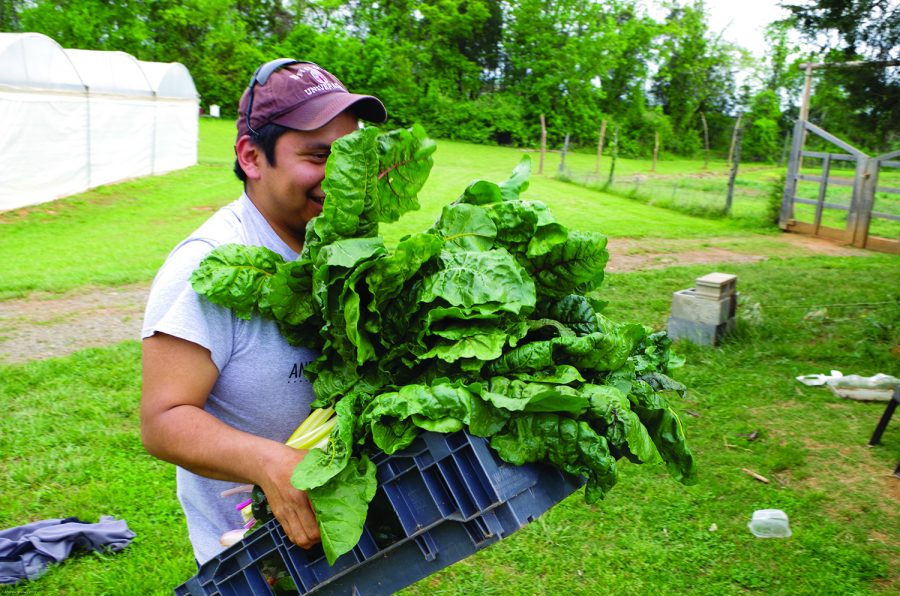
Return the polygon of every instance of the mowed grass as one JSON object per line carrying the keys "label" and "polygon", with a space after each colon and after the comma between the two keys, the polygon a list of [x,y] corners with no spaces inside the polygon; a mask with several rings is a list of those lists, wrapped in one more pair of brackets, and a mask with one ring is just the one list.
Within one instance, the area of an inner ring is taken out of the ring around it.
{"label": "mowed grass", "polygon": [[[900,592],[899,481],[890,474],[900,457],[900,428],[894,420],[877,448],[865,446],[885,405],[840,400],[826,389],[807,387],[794,380],[797,375],[840,369],[846,374],[900,374],[900,260],[895,256],[793,258],[785,254],[756,264],[715,263],[608,275],[600,292],[611,318],[664,329],[674,291],[691,286],[697,276],[716,270],[737,274],[740,294],[738,333],[719,348],[675,345],[687,363],[672,374],[690,388],[684,400],[674,399],[698,462],[701,481],[690,488],[674,483],[661,468],[622,464],[620,483],[598,505],[585,505],[580,491],[505,540],[404,590],[402,594],[744,594],[884,594]],[[40,579],[0,593],[33,594],[167,594],[196,573],[174,484],[174,467],[147,456],[139,440],[140,347],[136,341],[59,358],[0,368],[0,529],[41,519],[75,516],[90,522],[109,514],[125,519],[139,537],[121,554],[79,554],[52,568]],[[148,280],[173,244],[209,215],[209,208],[232,200],[240,190],[230,173],[231,122],[202,120],[201,165],[183,172],[111,186],[78,197],[0,216],[0,254],[20,250],[0,265],[0,297]],[[771,247],[772,237],[751,233],[725,220],[704,220],[535,175],[525,197],[548,202],[558,220],[576,229],[596,229],[613,236],[696,240],[719,239],[731,246]],[[503,180],[523,155],[520,151],[440,142],[434,172],[422,194],[423,208],[384,230],[388,240],[427,227],[439,210],[473,179]],[[775,507],[787,511],[794,535],[787,539],[757,539],[746,528],[754,510]],[[53,254],[51,238],[66,236],[65,258]],[[98,228],[119,235],[120,244],[96,240]],[[771,480],[765,485],[744,473],[745,467]],[[7,231],[20,229],[17,243],[7,240]]]}
{"label": "mowed grass", "polygon": [[[403,594],[631,594],[658,593],[737,594],[753,591],[769,594],[896,594],[900,581],[894,562],[900,553],[897,479],[890,475],[900,456],[900,427],[894,422],[877,448],[866,447],[884,405],[840,400],[823,388],[806,387],[795,380],[797,375],[838,369],[863,375],[897,373],[900,338],[900,297],[890,275],[896,272],[896,257],[884,255],[865,258],[802,258],[727,267],[738,276],[741,295],[738,333],[719,349],[678,342],[677,349],[688,361],[672,374],[690,388],[684,400],[675,399],[700,468],[700,483],[687,488],[676,483],[660,468],[622,464],[620,481],[603,502],[585,505],[580,491],[525,528],[493,546],[405,590]],[[138,441],[139,345],[130,341],[112,348],[86,350],[66,358],[0,367],[0,490],[6,497],[0,506],[0,526],[9,527],[39,519],[71,516],[94,521],[101,515],[121,516],[139,535],[133,545],[119,554],[74,556],[18,591],[27,594],[163,594],[196,573],[174,489],[174,469],[146,455]],[[664,327],[671,294],[710,269],[695,266],[608,276],[601,293],[610,303],[606,313],[615,320],[638,320],[657,328]],[[788,539],[757,539],[745,527],[755,509],[780,508],[788,513],[794,535]],[[770,479],[764,485],[741,471],[746,467]]]}
{"label": "mowed grass", "polygon": [[[595,156],[583,151],[566,155],[564,172],[559,171],[561,156],[557,153],[547,154],[545,171],[585,187],[599,189],[649,204],[685,213],[717,218],[725,215],[731,166],[719,158],[708,162],[662,156],[654,166],[650,159],[618,159],[611,178],[612,161],[607,150],[598,171]],[[783,192],[787,165],[761,162],[744,162],[739,165],[735,179],[729,216],[734,224],[749,227],[772,227],[777,218]],[[871,218],[869,235],[892,239],[900,238],[900,221],[891,218],[900,215],[900,169],[884,164],[879,168],[873,211],[880,214]],[[824,201],[844,208],[824,208],[821,218],[821,225],[841,230],[847,228],[848,210],[852,197],[855,162],[831,161],[829,183],[825,186]],[[821,188],[818,181],[800,181],[796,190],[796,197],[818,201]],[[799,221],[814,223],[816,216],[816,206],[796,203],[793,216]],[[821,176],[823,172],[823,159],[806,157],[802,164],[802,175]]]}
{"label": "mowed grass", "polygon": [[[58,293],[87,285],[113,286],[150,280],[170,250],[218,208],[237,198],[242,188],[233,174],[233,122],[202,118],[198,165],[181,171],[101,187],[76,196],[0,214],[0,300],[23,296],[35,291]],[[600,193],[546,177],[534,176],[526,198],[550,204],[558,220],[577,228],[600,231],[610,235],[641,237],[649,234],[670,238],[739,234],[741,229],[730,222],[690,217],[663,209],[649,209],[637,202]],[[434,171],[420,197],[422,208],[405,216],[400,223],[384,227],[383,234],[388,242],[394,242],[407,231],[428,229],[444,205],[458,197],[474,179],[505,180],[524,155],[522,151],[441,141],[435,156]]]}

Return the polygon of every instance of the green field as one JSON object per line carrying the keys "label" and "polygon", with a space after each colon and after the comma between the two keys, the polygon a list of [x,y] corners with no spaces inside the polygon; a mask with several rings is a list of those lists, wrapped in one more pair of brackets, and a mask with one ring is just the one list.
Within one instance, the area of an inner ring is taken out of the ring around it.
{"label": "green field", "polygon": [[[690,240],[769,248],[772,257],[759,263],[688,265],[608,275],[601,291],[609,318],[665,328],[673,291],[689,287],[696,277],[717,269],[738,275],[738,332],[719,348],[675,344],[687,363],[672,374],[689,387],[685,400],[675,401],[699,465],[700,483],[687,488],[672,481],[663,469],[623,464],[619,483],[601,503],[586,506],[579,491],[513,536],[403,591],[403,595],[510,594],[887,594],[900,592],[900,517],[898,479],[891,474],[900,457],[900,427],[895,419],[877,448],[866,445],[885,406],[836,398],[828,389],[802,386],[795,376],[836,370],[868,376],[881,372],[900,376],[900,258],[892,254],[857,257],[810,257],[775,251],[777,229],[756,227],[741,218],[701,218],[554,179],[548,159],[544,176],[534,175],[525,197],[548,202],[558,220],[571,228],[597,230],[618,238]],[[122,553],[73,556],[36,581],[0,592],[22,594],[167,594],[196,572],[174,486],[174,467],[147,456],[139,440],[140,345],[135,341],[0,369],[0,529],[41,519],[74,516],[94,522],[101,514],[122,517],[139,536]],[[113,185],[51,203],[0,215],[0,300],[91,287],[149,281],[170,248],[217,207],[234,199],[240,188],[230,171],[232,123],[202,119],[200,164],[180,172]],[[521,151],[440,141],[431,178],[422,193],[422,209],[383,230],[388,242],[430,225],[443,204],[456,198],[472,179],[503,180],[525,153]],[[757,539],[746,528],[754,509],[781,508],[789,515],[794,536],[787,539]],[[703,163],[666,161],[657,168],[674,176],[697,174]],[[648,164],[619,160],[622,173]],[[767,485],[753,479],[744,468],[768,478]],[[756,174],[763,189],[771,171]]]}
{"label": "green field", "polygon": [[[612,182],[608,179],[612,161],[608,156],[601,159],[601,166],[598,173],[595,156],[577,153],[566,156],[565,174],[559,173],[559,154],[549,154],[545,172],[566,178],[580,185],[601,189],[651,205],[664,207],[685,213],[722,218],[727,198],[730,167],[724,160],[712,160],[707,164],[699,160],[661,159],[654,170],[651,161],[617,159]],[[752,228],[771,225],[776,219],[784,187],[783,178],[787,170],[786,166],[748,162],[740,165],[736,176],[730,216],[735,222]],[[847,224],[847,208],[851,203],[854,163],[832,161],[824,202],[844,206],[844,210],[833,208],[824,210],[821,225],[844,230]],[[877,187],[886,190],[875,192],[874,212],[900,217],[900,194],[886,189],[900,189],[900,169],[883,165],[879,172]],[[900,220],[873,216],[870,226],[869,235],[892,239],[900,239]],[[819,182],[799,181],[796,197],[814,200],[819,198]],[[794,215],[798,221],[814,223],[816,207],[812,205],[796,204]],[[821,177],[823,159],[805,158],[801,174]],[[775,192],[777,204],[773,207],[770,197]]]}

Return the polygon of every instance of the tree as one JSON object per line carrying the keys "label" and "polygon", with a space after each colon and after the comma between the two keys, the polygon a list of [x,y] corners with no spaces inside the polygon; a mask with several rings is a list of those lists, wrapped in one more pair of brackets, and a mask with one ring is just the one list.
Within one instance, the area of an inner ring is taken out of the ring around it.
{"label": "tree", "polygon": [[108,2],[101,0],[38,0],[23,7],[20,16],[22,30],[41,33],[50,37],[65,48],[125,51],[146,60],[147,39],[153,36],[146,20],[134,16],[144,12],[145,6],[141,0],[125,0],[118,2]]}
{"label": "tree", "polygon": [[780,123],[781,113],[777,96],[772,89],[764,89],[753,97],[750,111],[747,115],[748,123],[743,139],[742,151],[744,159],[751,160],[772,162],[777,161],[782,148]]}
{"label": "tree", "polygon": [[23,4],[22,0],[0,0],[0,31],[7,32],[16,32],[20,31],[20,26],[19,13]]}
{"label": "tree", "polygon": [[727,113],[734,101],[734,75],[731,69],[733,61],[733,48],[717,39],[710,38],[702,0],[696,0],[693,4],[682,6],[673,3],[669,5],[669,14],[662,30],[660,45],[660,67],[653,81],[652,94],[654,100],[670,118],[673,131],[673,149],[677,152],[689,154],[698,152],[702,146],[702,127],[699,115],[701,111],[706,114]]}
{"label": "tree", "polygon": [[[811,101],[810,118],[854,143],[877,150],[889,150],[900,134],[900,65],[900,5],[894,0],[809,0],[799,3],[782,3],[792,14],[791,21],[807,42],[819,48],[819,59],[836,66],[823,69]],[[840,62],[869,61],[877,63],[867,67],[844,68]],[[884,66],[887,61],[895,66]]]}

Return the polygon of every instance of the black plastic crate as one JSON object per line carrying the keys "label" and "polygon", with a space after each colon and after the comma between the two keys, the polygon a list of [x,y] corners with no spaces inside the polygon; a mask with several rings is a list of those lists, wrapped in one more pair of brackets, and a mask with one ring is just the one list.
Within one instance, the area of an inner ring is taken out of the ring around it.
{"label": "black plastic crate", "polygon": [[377,466],[378,489],[370,507],[361,539],[354,549],[338,558],[333,566],[328,565],[320,546],[305,550],[291,543],[276,520],[272,520],[201,567],[197,575],[175,590],[176,594],[207,595],[273,595],[272,582],[279,581],[277,592],[286,584],[301,594],[348,594],[371,595],[390,594],[476,552],[529,523],[582,485],[584,481],[543,465],[513,466],[499,460],[486,441],[462,431],[448,435],[424,432],[407,449],[389,456],[380,453],[372,457]]}

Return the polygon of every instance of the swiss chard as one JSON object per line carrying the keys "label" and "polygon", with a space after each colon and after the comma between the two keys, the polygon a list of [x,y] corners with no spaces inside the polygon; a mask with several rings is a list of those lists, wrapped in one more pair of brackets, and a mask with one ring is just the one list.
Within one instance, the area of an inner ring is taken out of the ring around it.
{"label": "swiss chard", "polygon": [[286,262],[264,248],[224,246],[213,251],[192,277],[196,291],[248,318],[255,311],[278,322],[286,338],[321,350],[321,356],[305,369],[314,386],[317,407],[333,406],[339,418],[325,447],[310,451],[294,472],[293,485],[308,492],[319,521],[324,549],[330,563],[356,544],[375,488],[374,468],[365,453],[374,446],[390,454],[410,444],[421,429],[450,433],[465,427],[474,435],[487,437],[500,457],[513,464],[541,461],[586,478],[585,499],[596,502],[617,482],[616,459],[652,464],[663,462],[674,477],[687,484],[695,479],[694,463],[680,420],[661,392],[684,389],[666,376],[671,360],[668,337],[635,323],[614,323],[599,313],[604,303],[596,297],[608,257],[604,235],[570,230],[556,222],[545,204],[519,198],[528,185],[529,160],[523,159],[508,180],[500,184],[480,180],[469,185],[429,229],[406,237],[390,249],[378,237],[378,223],[392,222],[418,205],[416,197],[430,170],[434,144],[419,127],[382,134],[370,127],[335,141],[323,184],[327,197],[323,213],[308,224],[304,248],[296,261]]}

